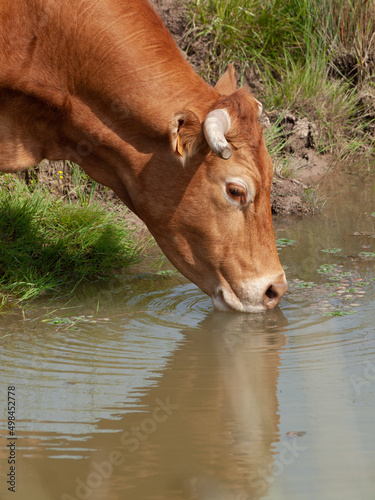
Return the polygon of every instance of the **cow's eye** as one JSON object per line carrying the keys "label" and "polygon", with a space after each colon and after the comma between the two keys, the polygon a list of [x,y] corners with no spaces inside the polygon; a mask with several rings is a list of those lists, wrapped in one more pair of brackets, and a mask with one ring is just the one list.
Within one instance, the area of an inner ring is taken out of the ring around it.
{"label": "cow's eye", "polygon": [[241,205],[245,205],[247,202],[247,192],[244,186],[241,185],[236,183],[228,183],[226,186],[226,192],[229,197],[233,200]]}

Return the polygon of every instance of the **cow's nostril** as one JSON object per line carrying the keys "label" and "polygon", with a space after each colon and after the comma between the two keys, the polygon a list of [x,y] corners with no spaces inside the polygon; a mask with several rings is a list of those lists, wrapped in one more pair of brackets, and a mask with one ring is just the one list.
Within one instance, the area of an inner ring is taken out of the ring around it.
{"label": "cow's nostril", "polygon": [[270,300],[274,300],[274,299],[278,298],[279,294],[276,289],[273,285],[270,285],[266,291],[265,294]]}
{"label": "cow's nostril", "polygon": [[280,301],[282,297],[287,290],[288,286],[285,280],[285,276],[283,275],[269,285],[264,294],[264,298],[263,300],[264,306],[268,309],[275,307]]}

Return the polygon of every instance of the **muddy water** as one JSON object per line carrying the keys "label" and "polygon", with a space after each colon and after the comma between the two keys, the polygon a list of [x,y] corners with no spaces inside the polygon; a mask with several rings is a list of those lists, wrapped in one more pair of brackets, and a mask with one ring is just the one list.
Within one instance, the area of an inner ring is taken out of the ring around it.
{"label": "muddy water", "polygon": [[[326,189],[337,194],[328,198],[323,214],[310,218],[276,221],[276,236],[279,241],[281,258],[290,282],[290,291],[279,308],[263,315],[212,312],[210,299],[182,278],[155,276],[155,272],[116,279],[98,286],[83,287],[70,302],[42,303],[23,317],[15,313],[0,317],[0,364],[1,368],[0,401],[0,497],[27,500],[115,499],[138,500],[194,499],[205,500],[289,499],[373,499],[375,495],[375,257],[375,216],[374,179],[335,178]],[[15,437],[8,436],[6,412],[8,386],[15,386],[16,410]],[[8,492],[9,457],[15,440],[15,493]]]}

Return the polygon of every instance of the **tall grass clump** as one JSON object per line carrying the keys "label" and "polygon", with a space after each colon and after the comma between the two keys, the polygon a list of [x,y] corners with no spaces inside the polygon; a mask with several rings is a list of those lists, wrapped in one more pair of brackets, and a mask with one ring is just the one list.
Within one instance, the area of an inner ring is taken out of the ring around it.
{"label": "tall grass clump", "polygon": [[306,16],[309,10],[307,3],[298,1],[283,2],[278,0],[259,1],[237,0],[194,0],[190,3],[192,22],[192,30],[197,37],[207,37],[207,44],[210,55],[210,67],[217,68],[222,72],[229,61],[240,58],[241,63],[246,65],[250,63],[265,64],[269,67],[277,67],[276,63],[282,59],[286,48],[295,56],[302,53],[302,45],[305,34],[302,18]]}
{"label": "tall grass clump", "polygon": [[98,205],[92,204],[84,206],[64,202],[60,199],[54,199],[48,192],[38,187],[31,192],[23,182],[11,177],[0,183],[0,302],[10,301],[15,302],[33,298],[45,292],[54,292],[64,289],[70,291],[84,280],[92,280],[108,276],[114,268],[124,267],[136,259],[136,246],[132,239],[132,231],[118,217],[106,212]]}
{"label": "tall grass clump", "polygon": [[295,72],[299,70],[310,75],[310,80],[321,80],[339,55],[349,52],[356,55],[358,70],[374,71],[375,43],[375,0],[194,0],[189,2],[190,26],[189,34],[197,38],[204,36],[208,54],[207,61],[207,71],[213,73],[215,77],[223,71],[229,62],[238,61],[243,69],[255,66],[260,70],[262,76],[277,80],[290,71]]}
{"label": "tall grass clump", "polygon": [[[268,111],[290,110],[312,119],[321,130],[320,142],[326,150],[335,151],[338,155],[356,150],[362,143],[369,151],[374,144],[374,139],[366,131],[374,125],[375,107],[371,103],[371,96],[375,96],[375,0],[194,0],[189,3],[190,27],[187,37],[193,47],[195,41],[202,39],[207,48],[205,66],[202,70],[212,81],[217,80],[229,62],[234,62],[243,77],[254,84]],[[363,104],[363,89],[365,85],[369,103],[366,110]]]}

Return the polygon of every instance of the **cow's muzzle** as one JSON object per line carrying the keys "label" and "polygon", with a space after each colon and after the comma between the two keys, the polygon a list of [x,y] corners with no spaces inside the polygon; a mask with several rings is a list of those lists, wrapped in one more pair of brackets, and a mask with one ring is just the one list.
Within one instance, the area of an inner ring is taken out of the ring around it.
{"label": "cow's muzzle", "polygon": [[288,288],[284,272],[279,275],[272,277],[264,277],[253,280],[247,280],[240,285],[237,292],[227,283],[216,290],[212,297],[214,308],[218,310],[232,310],[242,312],[252,313],[263,312],[274,307],[278,304]]}

